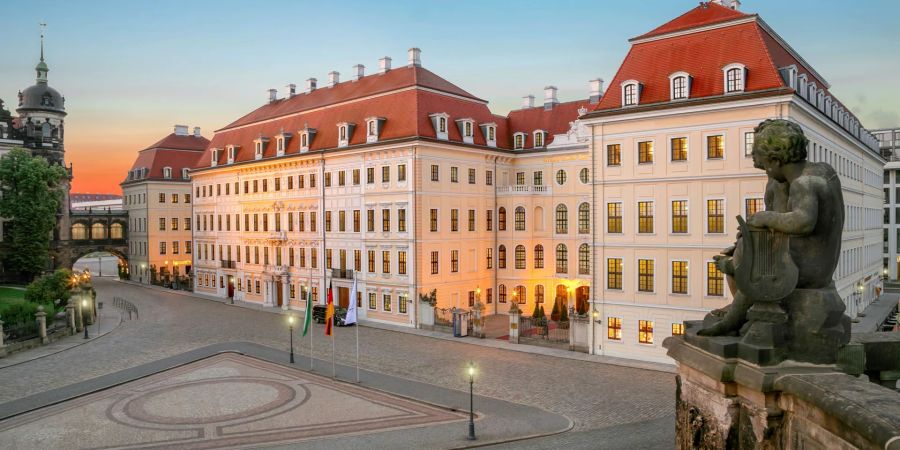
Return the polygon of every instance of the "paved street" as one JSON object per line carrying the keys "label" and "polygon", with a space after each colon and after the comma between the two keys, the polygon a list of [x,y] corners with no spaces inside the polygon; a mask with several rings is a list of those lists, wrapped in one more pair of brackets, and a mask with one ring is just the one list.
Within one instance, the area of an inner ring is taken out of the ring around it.
{"label": "paved street", "polygon": [[[363,369],[457,390],[467,390],[469,386],[462,370],[469,361],[474,361],[479,370],[475,391],[481,395],[541,408],[567,417],[574,422],[573,430],[558,437],[572,448],[655,448],[673,442],[674,378],[673,374],[502,350],[366,327],[360,327],[361,365]],[[221,342],[245,341],[286,350],[289,332],[282,316],[262,311],[250,310],[192,297],[125,284],[109,279],[95,279],[99,300],[111,302],[113,294],[136,303],[141,320],[126,321],[115,331],[94,342],[23,364],[0,369],[0,403],[56,388]],[[337,328],[338,363],[353,364],[353,329]],[[313,333],[316,358],[330,359],[330,341],[323,336],[322,327],[317,325]],[[309,344],[295,335],[299,366],[306,364]],[[515,447],[546,448],[548,437]]]}

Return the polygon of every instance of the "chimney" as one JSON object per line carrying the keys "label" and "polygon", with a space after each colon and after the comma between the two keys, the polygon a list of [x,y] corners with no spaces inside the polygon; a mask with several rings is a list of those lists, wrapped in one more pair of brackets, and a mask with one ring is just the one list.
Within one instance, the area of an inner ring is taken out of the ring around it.
{"label": "chimney", "polygon": [[339,83],[339,76],[340,76],[339,72],[335,71],[331,71],[328,75],[329,79],[329,87],[332,87]]}
{"label": "chimney", "polygon": [[532,95],[528,95],[523,97],[522,108],[533,108],[534,106],[534,101],[535,97]]}
{"label": "chimney", "polygon": [[421,52],[421,49],[415,47],[408,50],[408,65],[412,66],[421,67],[421,60],[420,56]]}
{"label": "chimney", "polygon": [[309,93],[315,90],[317,86],[317,82],[316,78],[310,78],[306,80],[306,92]]}
{"label": "chimney", "polygon": [[194,127],[193,133],[194,137],[198,137],[196,138],[202,137],[201,130],[201,128],[199,127]]}
{"label": "chimney", "polygon": [[358,80],[363,77],[364,77],[365,67],[365,66],[361,64],[353,65],[354,81]]}
{"label": "chimney", "polygon": [[275,89],[270,89],[268,90],[269,94],[269,101],[270,103],[276,101],[277,99],[277,90]]}
{"label": "chimney", "polygon": [[175,125],[174,128],[174,134],[180,136],[187,136],[188,134],[188,126],[186,125]]}
{"label": "chimney", "polygon": [[604,81],[601,77],[597,79],[591,80],[589,82],[589,98],[591,104],[595,104],[599,103],[599,101],[603,94],[603,87]]}
{"label": "chimney", "polygon": [[385,73],[390,70],[391,70],[391,63],[392,59],[387,56],[385,56],[379,59],[379,73]]}
{"label": "chimney", "polygon": [[290,83],[292,84],[288,84],[287,86],[289,93],[289,97],[294,97],[292,96],[296,95],[296,84]]}
{"label": "chimney", "polygon": [[553,86],[548,86],[544,88],[545,95],[544,104],[544,109],[548,110],[552,109],[554,105],[558,103],[557,94],[557,87]]}

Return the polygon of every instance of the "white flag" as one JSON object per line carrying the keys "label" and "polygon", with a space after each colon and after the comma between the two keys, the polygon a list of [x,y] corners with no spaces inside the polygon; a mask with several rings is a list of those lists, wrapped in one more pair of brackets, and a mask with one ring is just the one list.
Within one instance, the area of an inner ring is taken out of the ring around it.
{"label": "white flag", "polygon": [[344,325],[348,325],[357,323],[357,281],[354,276],[354,280],[350,294],[349,305],[348,309],[346,313],[344,321]]}

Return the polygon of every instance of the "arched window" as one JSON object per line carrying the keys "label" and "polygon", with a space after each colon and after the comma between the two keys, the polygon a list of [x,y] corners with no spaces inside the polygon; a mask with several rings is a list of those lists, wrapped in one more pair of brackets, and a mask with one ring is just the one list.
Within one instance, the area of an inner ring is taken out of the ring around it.
{"label": "arched window", "polygon": [[71,230],[72,240],[84,240],[88,239],[87,228],[84,224],[80,223],[72,224]]}
{"label": "arched window", "polygon": [[167,179],[171,179],[172,177],[172,168],[170,167],[164,167],[163,170],[163,177]]}
{"label": "arched window", "polygon": [[505,231],[506,229],[506,210],[504,207],[500,207],[498,211],[498,230],[501,231]]}
{"label": "arched window", "polygon": [[525,231],[525,224],[526,218],[525,207],[520,206],[515,209],[515,230],[520,231]]}
{"label": "arched window", "polygon": [[97,240],[98,239],[107,239],[107,231],[105,225],[101,223],[94,223],[91,228],[91,239]]}
{"label": "arched window", "polygon": [[515,249],[515,269],[526,269],[526,251],[524,245],[517,245]]}
{"label": "arched window", "polygon": [[637,81],[633,80],[628,80],[622,83],[622,106],[631,106],[638,105],[640,100],[640,85]]}
{"label": "arched window", "polygon": [[584,184],[590,183],[589,170],[587,167],[581,169],[579,173],[579,177],[580,181]]}
{"label": "arched window", "polygon": [[575,294],[575,309],[578,314],[586,314],[588,311],[590,301],[589,300],[590,286],[581,286],[576,289]]}
{"label": "arched window", "polygon": [[543,207],[537,206],[534,210],[534,220],[533,218],[534,223],[533,227],[534,231],[544,231],[544,220]]}
{"label": "arched window", "polygon": [[538,304],[542,304],[544,301],[544,286],[542,285],[536,285],[535,288],[535,303]]}
{"label": "arched window", "polygon": [[534,269],[540,269],[544,268],[544,249],[541,244],[537,244],[534,249]]}
{"label": "arched window", "polygon": [[521,285],[517,285],[514,290],[513,294],[515,302],[519,304],[525,304],[527,300],[526,294],[526,290],[525,286]]}
{"label": "arched window", "polygon": [[723,68],[725,80],[725,93],[743,92],[745,87],[745,66],[738,63],[734,63],[728,65]]}
{"label": "arched window", "polygon": [[113,223],[110,228],[110,239],[123,239],[124,235],[124,229],[122,223]]}
{"label": "arched window", "polygon": [[670,90],[671,88],[670,97],[672,100],[687,99],[689,96],[689,79],[687,75],[682,72],[680,72],[670,76],[671,83]]}
{"label": "arched window", "polygon": [[564,204],[559,204],[556,208],[556,233],[561,234],[566,234],[568,229],[568,225],[567,208]]}
{"label": "arched window", "polygon": [[507,268],[506,267],[506,249],[505,245],[500,245],[498,249],[498,268],[503,269]]}
{"label": "arched window", "polygon": [[590,275],[590,244],[585,243],[580,245],[578,253],[579,257],[579,274],[586,275]]}
{"label": "arched window", "polygon": [[589,203],[585,202],[579,205],[578,218],[578,228],[580,234],[585,234],[590,233],[590,207]]}
{"label": "arched window", "polygon": [[567,174],[565,170],[561,169],[556,172],[556,181],[558,185],[564,185],[567,179]]}
{"label": "arched window", "polygon": [[565,244],[558,244],[556,248],[556,273],[568,273],[568,255],[567,248]]}
{"label": "arched window", "polygon": [[505,285],[501,283],[498,287],[498,302],[501,303],[506,303],[507,301],[507,290]]}

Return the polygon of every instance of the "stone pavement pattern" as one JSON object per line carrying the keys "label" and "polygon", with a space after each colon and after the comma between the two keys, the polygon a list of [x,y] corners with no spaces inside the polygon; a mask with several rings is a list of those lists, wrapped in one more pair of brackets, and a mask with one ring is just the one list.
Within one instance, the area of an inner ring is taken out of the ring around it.
{"label": "stone pavement pattern", "polygon": [[[360,327],[360,361],[363,369],[462,391],[469,389],[464,369],[469,360],[475,362],[478,372],[475,388],[479,395],[535,406],[571,418],[575,431],[598,430],[661,419],[670,430],[674,425],[674,376],[666,373],[494,349],[385,330]],[[118,330],[95,342],[27,363],[0,370],[0,403],[67,385],[220,342],[245,341],[287,350],[288,332],[284,316],[262,311],[249,310],[182,295],[124,284],[109,280],[96,280],[98,299],[110,301],[114,294],[136,303],[142,319],[123,323]],[[354,361],[354,331],[347,328],[336,328],[337,363],[351,365]],[[313,328],[314,357],[330,360],[330,342],[323,334],[321,324]],[[294,335],[298,367],[308,363],[309,339]]]}

